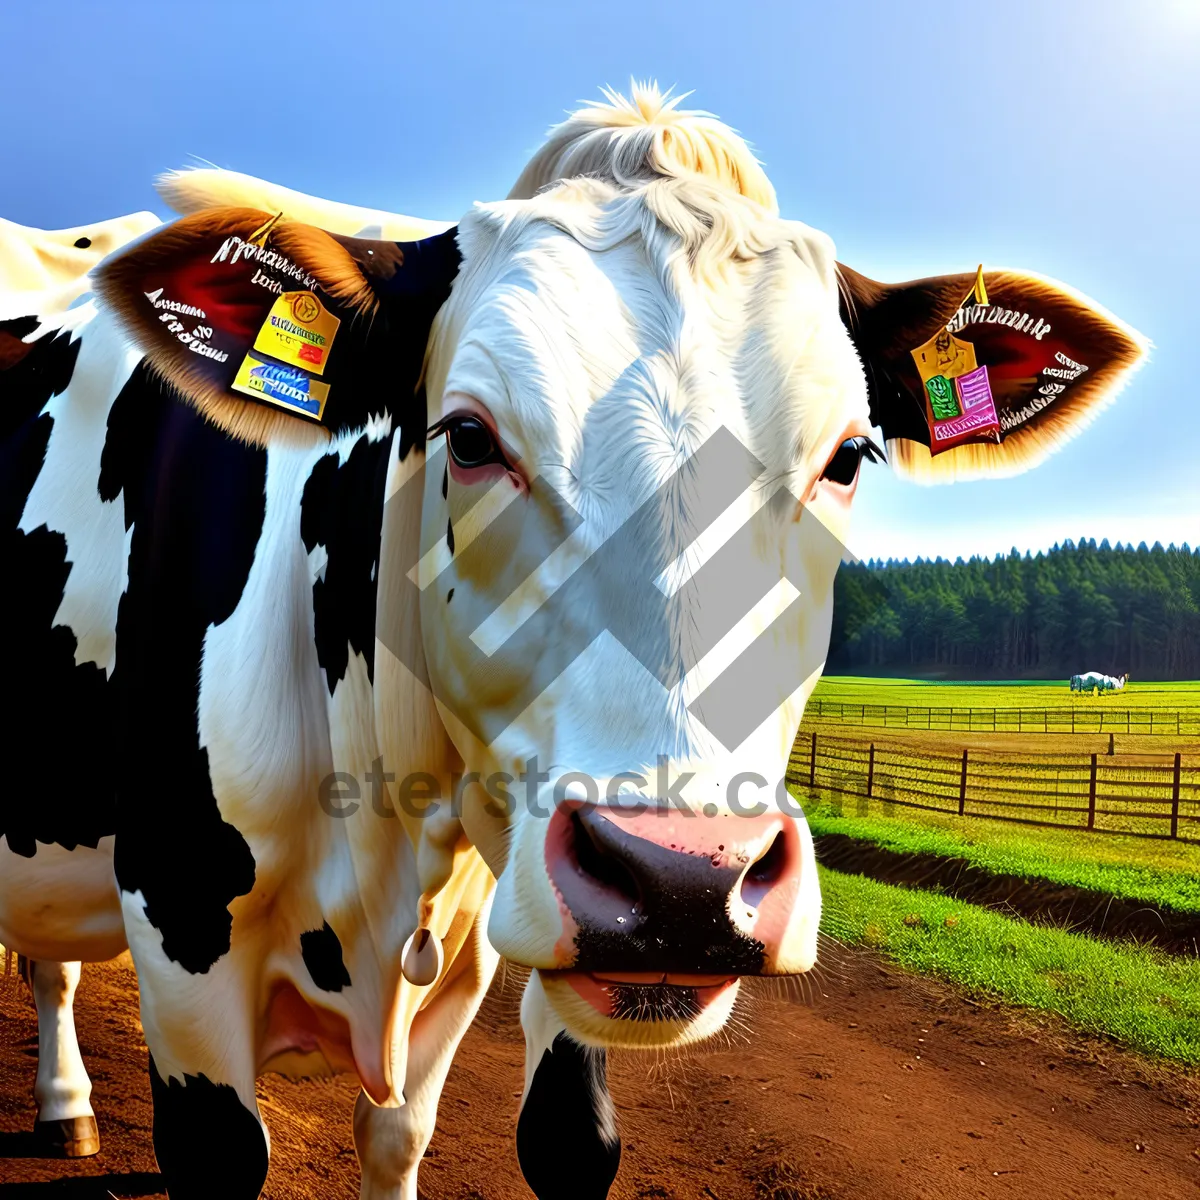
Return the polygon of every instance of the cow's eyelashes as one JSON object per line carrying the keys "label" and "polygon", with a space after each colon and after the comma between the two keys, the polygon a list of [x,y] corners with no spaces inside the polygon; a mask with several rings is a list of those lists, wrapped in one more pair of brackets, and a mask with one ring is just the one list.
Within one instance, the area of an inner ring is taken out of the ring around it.
{"label": "cow's eyelashes", "polygon": [[447,439],[448,450],[455,464],[462,469],[474,469],[497,463],[507,468],[509,465],[495,436],[485,423],[475,416],[465,414],[446,417],[431,428],[428,435],[430,440],[444,433]]}
{"label": "cow's eyelashes", "polygon": [[827,464],[820,478],[846,487],[853,483],[864,459],[871,462],[886,462],[886,456],[868,437],[858,436],[846,440],[838,448]]}

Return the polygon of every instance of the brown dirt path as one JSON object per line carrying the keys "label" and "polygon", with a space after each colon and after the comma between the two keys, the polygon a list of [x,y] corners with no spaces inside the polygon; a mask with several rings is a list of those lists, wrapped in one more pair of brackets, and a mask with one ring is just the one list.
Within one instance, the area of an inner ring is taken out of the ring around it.
{"label": "brown dirt path", "polygon": [[[867,956],[834,948],[819,983],[808,982],[805,1000],[760,985],[745,1005],[732,1044],[655,1065],[645,1057],[618,1056],[610,1073],[626,1146],[613,1200],[918,1200],[1200,1197],[1200,1082],[1042,1022],[975,1005],[945,987],[903,974]],[[123,961],[85,969],[77,1007],[81,1043],[93,1077],[104,1148],[97,1158],[65,1164],[27,1157],[35,1040],[34,1014],[15,979],[0,980],[0,1200],[97,1200],[161,1196],[150,1147],[148,1092],[132,971]],[[513,1132],[523,1059],[517,1013],[519,983],[498,984],[460,1052],[442,1100],[439,1128],[421,1175],[426,1200],[514,1200],[527,1197],[516,1166]],[[355,1087],[349,1079],[293,1083],[271,1076],[259,1088],[274,1143],[267,1196],[275,1200],[355,1200],[358,1179],[349,1125]]]}

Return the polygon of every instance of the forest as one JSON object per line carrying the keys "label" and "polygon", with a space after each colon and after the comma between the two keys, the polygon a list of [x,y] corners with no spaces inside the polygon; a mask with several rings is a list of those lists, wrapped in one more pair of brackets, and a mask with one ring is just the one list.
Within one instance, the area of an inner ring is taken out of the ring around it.
{"label": "forest", "polygon": [[1094,539],[1066,542],[1036,556],[1013,549],[1007,557],[844,563],[837,576],[828,673],[974,679],[1064,678],[1089,670],[1129,675],[1132,681],[1200,679],[1200,549],[1097,544]]}

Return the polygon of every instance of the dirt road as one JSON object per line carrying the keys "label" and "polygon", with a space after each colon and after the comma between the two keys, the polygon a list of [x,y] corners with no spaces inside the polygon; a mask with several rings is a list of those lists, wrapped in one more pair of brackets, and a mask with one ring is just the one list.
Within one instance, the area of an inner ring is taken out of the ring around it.
{"label": "dirt road", "polygon": [[[808,997],[762,989],[745,1005],[730,1044],[660,1064],[631,1055],[617,1056],[610,1073],[626,1147],[613,1200],[929,1200],[1200,1197],[1200,1083],[1113,1049],[970,1003],[943,987],[901,974],[869,957],[834,949]],[[150,1147],[150,1107],[132,971],[122,962],[86,969],[77,1007],[81,1043],[92,1074],[104,1148],[99,1158],[64,1164],[27,1157],[36,1036],[32,1010],[16,979],[0,980],[0,1200],[100,1200],[161,1195]],[[517,1012],[520,984],[497,985],[460,1052],[443,1097],[438,1131],[421,1172],[426,1200],[511,1200],[528,1197],[516,1166],[513,1129],[523,1061]],[[349,1126],[355,1087],[349,1080],[295,1083],[272,1077],[260,1083],[260,1098],[273,1138],[273,1157],[266,1195],[274,1200],[355,1200],[358,1176]]]}

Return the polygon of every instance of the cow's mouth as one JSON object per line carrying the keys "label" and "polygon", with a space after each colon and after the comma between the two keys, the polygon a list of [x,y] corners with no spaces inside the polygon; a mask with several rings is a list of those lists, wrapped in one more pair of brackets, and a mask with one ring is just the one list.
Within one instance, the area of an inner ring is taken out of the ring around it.
{"label": "cow's mouth", "polygon": [[730,975],[708,975],[668,972],[643,972],[627,973],[571,971],[554,972],[568,984],[572,990],[602,1016],[610,1019],[643,1022],[691,1022],[713,1002],[737,984],[737,977]]}

